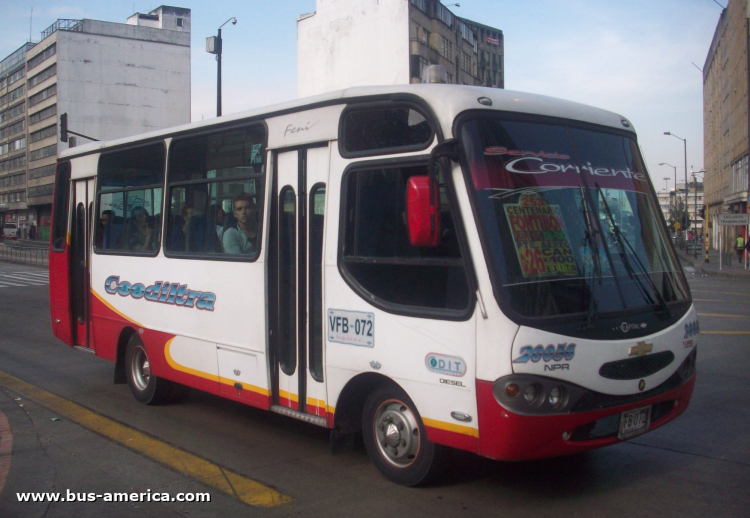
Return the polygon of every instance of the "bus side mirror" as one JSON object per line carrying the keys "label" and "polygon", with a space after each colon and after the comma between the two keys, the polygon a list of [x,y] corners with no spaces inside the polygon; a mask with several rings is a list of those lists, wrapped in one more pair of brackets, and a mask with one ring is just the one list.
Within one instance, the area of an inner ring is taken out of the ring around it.
{"label": "bus side mirror", "polygon": [[412,246],[437,246],[440,239],[440,212],[439,189],[436,179],[432,179],[428,176],[414,176],[409,178],[407,188],[407,217],[410,241]]}

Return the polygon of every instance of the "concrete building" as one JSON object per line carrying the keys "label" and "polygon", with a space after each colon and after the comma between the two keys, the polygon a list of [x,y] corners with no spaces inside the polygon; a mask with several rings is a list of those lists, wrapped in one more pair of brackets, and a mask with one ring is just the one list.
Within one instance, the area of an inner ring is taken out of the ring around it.
{"label": "concrete building", "polygon": [[[750,147],[748,100],[749,76],[749,63],[748,59],[750,0],[729,0],[728,5],[722,12],[703,68],[704,80],[704,134],[705,196],[711,220],[720,213],[746,213],[748,209],[748,151]],[[724,232],[723,242],[731,247],[738,235],[746,235],[747,227],[716,227],[712,226],[710,233],[712,247],[717,247],[720,230]]]}
{"label": "concrete building", "polygon": [[298,96],[303,97],[354,86],[421,83],[428,65],[439,64],[446,68],[448,83],[504,87],[503,35],[500,30],[457,17],[438,0],[380,0],[376,2],[361,0],[317,0],[315,12],[301,16],[298,20]]}
{"label": "concrete building", "polygon": [[137,13],[129,17],[126,24],[91,20],[59,20],[42,32],[40,43],[26,43],[0,63],[0,219],[3,223],[17,226],[22,237],[26,237],[31,224],[36,225],[38,239],[48,239],[55,165],[58,154],[68,147],[89,142],[85,137],[72,137],[68,143],[61,142],[58,121],[61,114],[68,113],[68,129],[98,140],[108,140],[190,122],[190,10],[162,5],[147,14]]}

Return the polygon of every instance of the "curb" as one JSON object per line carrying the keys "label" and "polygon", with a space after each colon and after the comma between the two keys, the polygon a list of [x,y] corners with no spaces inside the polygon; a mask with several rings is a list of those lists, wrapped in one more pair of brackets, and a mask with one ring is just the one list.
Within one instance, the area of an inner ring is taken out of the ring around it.
{"label": "curb", "polygon": [[0,409],[0,494],[2,494],[10,469],[13,437],[8,420],[4,413]]}

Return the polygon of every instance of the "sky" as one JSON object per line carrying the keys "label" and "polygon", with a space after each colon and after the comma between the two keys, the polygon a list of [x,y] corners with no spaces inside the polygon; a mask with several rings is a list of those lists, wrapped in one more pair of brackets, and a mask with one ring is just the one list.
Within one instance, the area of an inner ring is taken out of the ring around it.
{"label": "sky", "polygon": [[[662,162],[677,166],[678,182],[684,177],[686,148],[688,172],[703,170],[703,87],[702,70],[722,8],[730,0],[459,0],[460,6],[448,7],[457,15],[503,30],[505,47],[505,87],[580,102],[622,114],[633,123],[656,191],[674,187],[675,170]],[[172,0],[167,4],[191,9],[192,121],[216,117],[216,57],[205,52],[205,38],[216,34],[217,28],[234,15],[237,25],[227,24],[222,30],[224,45],[222,60],[222,110],[225,115],[296,98],[297,18],[316,9],[316,0],[216,0],[210,1]],[[123,23],[135,12],[147,13],[162,4],[123,0],[0,0],[0,60],[30,40],[38,43],[41,32],[60,18],[86,18]],[[663,135],[666,130],[686,140],[686,146],[675,137]]]}

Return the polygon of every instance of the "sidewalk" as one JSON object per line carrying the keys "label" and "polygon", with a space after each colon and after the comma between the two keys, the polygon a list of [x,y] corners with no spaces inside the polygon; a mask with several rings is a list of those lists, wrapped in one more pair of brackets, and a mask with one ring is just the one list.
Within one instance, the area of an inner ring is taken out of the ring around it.
{"label": "sidewalk", "polygon": [[705,263],[705,250],[699,251],[696,259],[693,254],[688,255],[682,250],[675,248],[677,255],[683,266],[689,266],[694,267],[696,271],[704,275],[718,275],[726,277],[750,279],[750,270],[744,269],[744,262],[739,262],[735,253],[731,253],[731,264],[727,264],[727,259],[726,254],[722,254],[725,264],[722,265],[720,270],[719,252],[716,250],[709,250],[708,256],[709,262]]}

